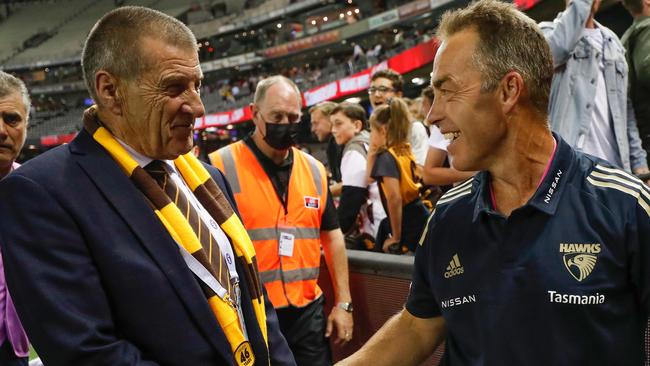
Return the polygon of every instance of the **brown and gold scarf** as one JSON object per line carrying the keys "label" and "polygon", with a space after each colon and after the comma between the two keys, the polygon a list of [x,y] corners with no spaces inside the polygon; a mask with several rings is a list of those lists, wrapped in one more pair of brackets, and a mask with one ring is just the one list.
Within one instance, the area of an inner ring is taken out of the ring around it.
{"label": "brown and gold scarf", "polygon": [[[175,159],[174,163],[181,176],[198,200],[230,239],[237,259],[243,264],[244,274],[259,327],[268,349],[265,306],[258,270],[254,247],[242,223],[233,210],[223,193],[200,162],[190,152]],[[84,127],[98,143],[102,145],[149,201],[156,215],[174,240],[192,254],[198,250],[206,250],[201,244],[188,221],[176,205],[156,182],[129,154],[110,132],[98,122],[95,105],[84,112]],[[246,341],[237,310],[229,303],[213,293],[207,300],[230,344],[236,364],[241,365],[252,365],[255,359],[250,343]]]}

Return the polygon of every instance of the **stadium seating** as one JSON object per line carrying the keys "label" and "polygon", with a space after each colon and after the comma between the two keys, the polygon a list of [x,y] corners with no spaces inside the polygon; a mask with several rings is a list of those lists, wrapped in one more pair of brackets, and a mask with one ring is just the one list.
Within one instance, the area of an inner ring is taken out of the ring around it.
{"label": "stadium seating", "polygon": [[73,109],[66,112],[61,111],[54,113],[49,112],[41,114],[36,114],[30,118],[28,133],[30,139],[37,139],[43,136],[50,135],[56,135],[65,134],[80,130],[81,126],[81,116],[84,109]]}
{"label": "stadium seating", "polygon": [[[68,133],[78,130],[80,126],[78,109],[84,97],[69,98],[62,94],[79,91],[78,81],[63,77],[62,69],[68,70],[79,60],[85,37],[96,20],[115,6],[114,1],[72,0],[57,0],[25,7],[0,25],[0,35],[9,20],[42,11],[46,5],[58,4],[57,8],[71,8],[58,24],[54,35],[35,47],[22,50],[5,62],[0,62],[0,67],[11,70],[20,70],[27,80],[32,80],[31,92],[43,93],[57,100],[64,97],[69,101],[65,110],[54,115],[37,113],[32,116],[27,138],[33,142],[43,136]],[[325,65],[325,59],[320,59],[317,52],[302,61],[284,62],[282,66],[268,62],[261,68],[231,72],[224,69],[206,80],[203,84],[211,86],[204,90],[202,97],[208,114],[242,108],[251,102],[254,83],[243,83],[252,75],[257,79],[262,76],[281,72],[286,73],[295,80],[301,90],[306,90],[335,81],[362,70],[383,60],[376,57],[361,58],[350,63],[351,51],[343,46],[331,54],[337,62]],[[296,2],[288,0],[251,1],[251,8],[234,9],[232,13],[197,24],[190,24],[191,28],[208,26],[208,34],[213,35],[219,32],[219,24],[237,26],[248,24],[257,28],[272,26],[275,30],[275,22],[279,20],[273,15]],[[223,0],[199,3],[194,0],[126,0],[123,5],[139,5],[158,9],[189,23],[195,20],[208,19]],[[413,40],[407,40],[396,49],[384,48],[386,57],[416,44]],[[243,42],[234,42],[228,51],[229,55],[237,55],[246,52]],[[229,84],[224,89],[237,88],[240,92],[234,92],[229,96],[223,94],[221,89],[225,83]],[[57,68],[56,62],[67,66]],[[365,49],[375,44],[364,44]],[[331,5],[326,5],[327,11],[331,11]],[[226,1],[228,9],[234,8]],[[297,76],[292,69],[299,69]],[[374,42],[367,38],[364,43]],[[355,44],[353,39],[349,39],[351,45]],[[213,46],[223,52],[217,44]],[[238,34],[232,33],[224,38]],[[49,71],[44,68],[49,65]]]}
{"label": "stadium seating", "polygon": [[[89,0],[72,0],[70,6],[82,10],[70,17],[59,27],[55,35],[37,47],[27,49],[15,55],[7,62],[5,66],[18,66],[32,64],[40,60],[66,60],[79,59],[86,36],[94,24],[102,15],[114,8],[113,1],[95,1],[87,7],[82,6]],[[124,5],[137,5],[151,7],[169,13],[173,16],[177,16],[189,9],[191,1],[151,0],[128,0]],[[0,27],[0,35],[3,33]],[[57,5],[62,8],[65,6]]]}
{"label": "stadium seating", "polygon": [[54,32],[61,26],[78,13],[87,7],[93,5],[98,2],[108,3],[107,1],[89,0],[67,0],[56,2],[41,2],[20,8],[0,25],[0,44],[3,45],[0,49],[0,64],[4,63],[3,61],[18,53],[22,48],[25,41],[36,34],[42,32]]}

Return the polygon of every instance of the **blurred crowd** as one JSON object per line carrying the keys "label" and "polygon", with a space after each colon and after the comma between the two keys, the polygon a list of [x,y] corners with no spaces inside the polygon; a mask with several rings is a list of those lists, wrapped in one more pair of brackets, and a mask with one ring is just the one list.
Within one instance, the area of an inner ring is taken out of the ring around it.
{"label": "blurred crowd", "polygon": [[[649,179],[650,117],[648,99],[650,92],[650,6],[647,1],[624,0],[635,20],[622,39],[593,19],[601,1],[572,0],[553,22],[541,22],[536,39],[552,57],[525,72],[514,68],[500,72],[502,59],[486,57],[477,42],[467,71],[458,84],[450,75],[436,75],[443,56],[437,56],[431,83],[414,99],[404,97],[404,77],[390,68],[373,73],[368,91],[370,114],[359,103],[322,101],[309,109],[311,133],[327,146],[325,166],[294,148],[302,109],[301,90],[371,67],[395,50],[428,37],[420,33],[408,36],[397,30],[390,46],[379,43],[367,48],[353,43],[351,55],[324,57],[320,62],[282,68],[279,76],[256,69],[224,79],[217,72],[201,84],[201,72],[186,74],[179,94],[173,94],[178,84],[156,89],[158,104],[146,99],[158,75],[186,69],[168,61],[177,55],[153,54],[152,69],[137,77],[111,76],[107,65],[90,72],[102,85],[89,90],[97,103],[83,115],[84,127],[72,146],[39,157],[16,173],[16,156],[24,144],[29,112],[66,111],[89,103],[80,93],[57,97],[37,96],[30,102],[25,86],[4,74],[9,92],[0,93],[6,153],[0,174],[8,176],[0,205],[7,214],[2,231],[28,250],[16,250],[4,243],[10,286],[31,286],[32,291],[16,291],[17,309],[25,314],[61,315],[60,296],[45,296],[51,288],[74,299],[64,302],[96,328],[115,329],[115,335],[155,341],[145,346],[162,355],[178,345],[191,349],[201,333],[189,318],[175,319],[168,337],[158,340],[159,329],[146,326],[178,313],[185,306],[146,252],[132,253],[138,239],[131,230],[161,232],[176,256],[175,239],[187,253],[188,268],[201,266],[216,278],[212,250],[212,236],[225,243],[215,256],[220,267],[225,262],[231,275],[203,294],[196,285],[188,298],[199,302],[224,330],[234,323],[238,330],[225,332],[220,342],[251,365],[250,350],[262,361],[292,352],[301,365],[317,358],[331,365],[326,337],[335,334],[337,343],[350,342],[354,328],[345,248],[414,256],[432,212],[445,192],[467,183],[478,172],[455,169],[465,162],[513,155],[503,140],[515,140],[526,153],[542,149],[533,138],[517,140],[526,128],[547,133],[551,167],[557,146],[572,146],[586,161],[614,175],[600,185],[632,195],[649,215],[647,189],[632,174]],[[189,154],[193,141],[192,121],[205,114],[204,101],[216,96],[224,106],[233,107],[252,98],[251,110],[255,131],[251,135],[210,154],[210,171]],[[50,358],[75,359],[79,337],[58,337],[59,326],[67,325],[70,334],[77,332],[79,320],[51,316],[51,323],[27,316],[27,328]],[[326,319],[318,280],[322,248],[337,302]],[[181,56],[197,71],[196,40],[180,21],[154,13],[187,37]],[[30,73],[34,84],[73,81],[74,67]],[[113,205],[129,205],[136,201],[143,204],[130,214],[134,223],[147,211],[154,224],[131,226],[113,213]],[[27,338],[22,329],[19,341],[6,343],[2,354],[25,365]],[[274,308],[269,335],[285,334],[281,342],[266,340],[266,312],[258,307],[265,295]],[[503,129],[490,135],[502,145],[491,146],[480,132],[482,123]],[[256,340],[244,350],[236,346],[246,344],[245,317]],[[101,42],[90,43],[88,56],[107,50]],[[61,246],[48,249],[59,256],[43,256],[41,241]],[[233,264],[228,238],[233,238],[240,262]],[[155,140],[172,130],[169,147]],[[119,81],[138,92],[122,96]],[[79,283],[78,273],[89,273],[94,282]],[[153,38],[143,39],[157,47],[169,40]],[[36,257],[44,270],[27,270]],[[449,59],[455,50],[444,46],[439,51]],[[112,197],[99,191],[112,193],[116,182],[124,188]],[[113,16],[137,21],[144,17],[119,14]],[[488,158],[474,151],[482,143],[486,148]],[[89,211],[102,220],[102,225],[87,219]],[[114,302],[121,311],[116,317],[108,310]],[[242,301],[238,282],[252,301]],[[167,112],[177,107],[179,118],[168,118]],[[219,296],[218,308],[204,305]],[[307,343],[303,330],[317,335]],[[236,202],[242,222],[230,206]],[[87,298],[99,302],[99,306],[87,306]],[[48,273],[63,273],[54,282]],[[201,232],[210,234],[204,247]],[[209,355],[204,358],[221,360],[221,355]],[[41,215],[44,220],[20,220]],[[254,269],[239,276],[239,268]],[[165,303],[166,307],[150,307],[151,303]],[[490,185],[494,211],[497,201]],[[505,6],[487,1],[485,6]],[[160,244],[160,234],[150,242]],[[81,187],[70,190],[70,181]],[[533,51],[520,46],[522,54]],[[480,30],[470,27],[469,36]],[[135,267],[140,275],[129,276]],[[66,177],[58,175],[64,165]],[[148,12],[138,8],[123,11]],[[189,207],[185,216],[179,207]],[[457,254],[451,259],[460,266]],[[41,180],[44,190],[32,178]]]}
{"label": "blurred crowd", "polygon": [[424,89],[420,97],[413,99],[403,97],[404,80],[402,76],[393,70],[387,69],[373,74],[368,92],[372,111],[368,118],[364,108],[358,104],[346,102],[338,104],[333,102],[321,102],[310,109],[311,129],[319,141],[327,144],[327,165],[330,175],[330,190],[336,198],[339,223],[346,237],[347,247],[353,249],[379,251],[395,254],[413,254],[429,213],[441,194],[456,184],[472,176],[474,172],[459,172],[452,168],[446,153],[446,140],[435,126],[429,125],[426,118],[433,99],[433,90],[429,87]]}

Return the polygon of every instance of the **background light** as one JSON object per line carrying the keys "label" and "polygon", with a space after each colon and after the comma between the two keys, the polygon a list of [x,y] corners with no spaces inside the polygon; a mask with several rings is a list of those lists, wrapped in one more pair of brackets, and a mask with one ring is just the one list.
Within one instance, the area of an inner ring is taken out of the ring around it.
{"label": "background light", "polygon": [[352,97],[344,100],[344,102],[356,104],[360,103],[361,99],[358,97]]}
{"label": "background light", "polygon": [[425,79],[420,77],[416,77],[411,80],[412,83],[419,86],[424,84],[426,81]]}

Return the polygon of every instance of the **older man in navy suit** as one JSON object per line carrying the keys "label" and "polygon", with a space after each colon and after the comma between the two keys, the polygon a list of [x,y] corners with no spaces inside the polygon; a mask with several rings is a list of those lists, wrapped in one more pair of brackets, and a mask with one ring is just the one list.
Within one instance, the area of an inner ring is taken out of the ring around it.
{"label": "older man in navy suit", "polygon": [[42,360],[48,365],[296,365],[279,328],[276,316],[260,285],[253,246],[238,218],[229,187],[220,172],[197,161],[191,154],[193,121],[205,112],[199,94],[202,77],[195,38],[186,26],[167,15],[142,7],[124,7],[111,11],[99,20],[88,36],[82,58],[85,81],[96,105],[84,114],[84,128],[71,144],[54,149],[32,160],[0,183],[0,241],[5,259],[5,272],[19,315]]}

